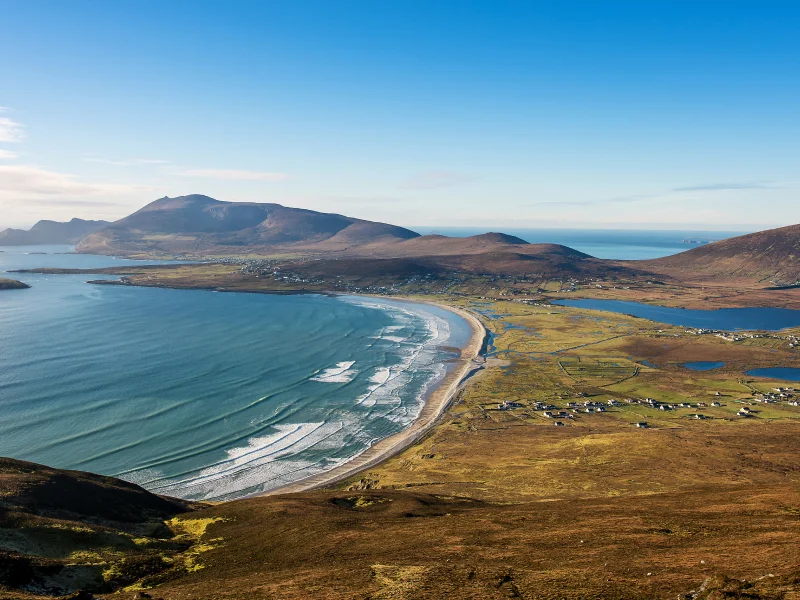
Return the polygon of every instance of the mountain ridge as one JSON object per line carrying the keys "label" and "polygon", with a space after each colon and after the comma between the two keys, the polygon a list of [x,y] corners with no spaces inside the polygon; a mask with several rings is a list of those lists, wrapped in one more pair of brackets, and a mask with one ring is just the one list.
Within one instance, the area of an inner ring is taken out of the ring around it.
{"label": "mountain ridge", "polygon": [[108,221],[73,218],[69,221],[63,222],[48,220],[40,220],[29,230],[8,228],[0,232],[0,246],[55,244],[67,244],[76,243],[89,234],[110,225]]}
{"label": "mountain ridge", "polygon": [[652,260],[636,262],[649,269],[684,279],[699,278],[719,279],[724,278],[745,278],[763,281],[770,280],[777,284],[793,284],[800,281],[800,223],[783,227],[761,231],[714,242],[673,255]]}
{"label": "mountain ridge", "polygon": [[275,203],[223,202],[198,193],[185,196],[160,198],[128,216],[113,223],[81,240],[76,249],[80,252],[107,254],[112,253],[160,252],[165,253],[208,252],[228,248],[248,248],[252,249],[291,246],[300,247],[325,243],[327,247],[346,247],[381,241],[404,240],[419,237],[418,233],[402,227],[359,219],[342,215],[288,207]]}

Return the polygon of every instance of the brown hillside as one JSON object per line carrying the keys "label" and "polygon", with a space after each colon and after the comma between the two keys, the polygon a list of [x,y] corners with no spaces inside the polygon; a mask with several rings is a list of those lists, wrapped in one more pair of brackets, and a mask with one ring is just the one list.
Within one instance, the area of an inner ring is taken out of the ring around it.
{"label": "brown hillside", "polygon": [[427,235],[390,244],[385,244],[362,248],[362,252],[369,252],[386,256],[397,257],[461,255],[468,254],[480,254],[490,252],[518,252],[526,254],[545,254],[568,256],[572,258],[588,258],[589,256],[567,247],[553,244],[530,244],[519,238],[505,234],[495,233],[458,238],[439,235]]}
{"label": "brown hillside", "polygon": [[723,278],[746,278],[783,285],[800,282],[800,225],[794,225],[736,237],[711,243],[679,254],[650,261],[636,261],[635,264],[654,271],[666,273],[682,279]]}
{"label": "brown hillside", "polygon": [[204,505],[155,495],[133,484],[116,479],[82,472],[61,470],[8,458],[0,458],[0,598],[11,598],[10,589],[47,595],[62,595],[81,589],[97,592],[110,592],[144,577],[162,577],[174,572],[173,558],[191,547],[191,540],[178,538],[165,522],[176,515],[200,508]]}

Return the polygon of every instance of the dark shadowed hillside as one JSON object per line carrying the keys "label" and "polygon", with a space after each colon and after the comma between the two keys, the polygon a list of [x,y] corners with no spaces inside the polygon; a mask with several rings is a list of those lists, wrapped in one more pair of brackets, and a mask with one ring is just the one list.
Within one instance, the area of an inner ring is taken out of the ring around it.
{"label": "dark shadowed hillside", "polygon": [[749,234],[711,243],[679,254],[650,261],[636,261],[651,270],[667,273],[680,279],[725,278],[744,278],[762,280],[766,282],[773,281],[778,284],[793,284],[800,280],[800,224]]}
{"label": "dark shadowed hillside", "polygon": [[59,222],[47,220],[38,221],[29,231],[18,229],[7,229],[0,232],[0,246],[55,244],[69,244],[76,243],[87,235],[108,225],[108,221],[100,221],[84,220],[75,218],[68,222]]}
{"label": "dark shadowed hillside", "polygon": [[81,589],[97,592],[108,592],[143,578],[166,577],[175,570],[176,559],[191,547],[193,541],[176,534],[167,521],[176,515],[188,512],[203,505],[155,495],[135,485],[117,479],[82,472],[61,470],[7,458],[0,458],[0,598],[12,597],[10,589],[49,595],[61,595]]}
{"label": "dark shadowed hillside", "polygon": [[428,244],[426,238],[417,238],[419,246],[404,243],[382,248],[382,252],[373,257],[348,257],[330,260],[322,259],[292,266],[292,270],[304,277],[344,276],[348,275],[365,277],[382,276],[406,277],[424,275],[439,275],[455,272],[489,275],[540,277],[635,277],[643,274],[633,269],[591,257],[563,246],[544,244],[507,245],[477,244],[470,238],[445,238],[446,243]]}
{"label": "dark shadowed hillside", "polygon": [[82,240],[78,247],[81,252],[106,254],[165,253],[220,253],[231,254],[290,246],[305,247],[326,243],[326,247],[344,250],[353,245],[410,239],[419,236],[415,232],[399,227],[339,215],[286,207],[276,204],[222,202],[203,195],[191,195],[181,197],[160,199]]}

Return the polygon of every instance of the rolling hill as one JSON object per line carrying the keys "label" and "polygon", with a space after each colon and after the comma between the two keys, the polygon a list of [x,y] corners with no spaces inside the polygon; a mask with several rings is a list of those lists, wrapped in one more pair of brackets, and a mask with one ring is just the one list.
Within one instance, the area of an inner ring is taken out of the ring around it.
{"label": "rolling hill", "polygon": [[0,246],[34,245],[51,244],[71,244],[76,243],[89,234],[109,225],[108,221],[98,221],[73,218],[68,222],[59,222],[48,220],[42,220],[36,223],[30,230],[12,229],[6,229],[0,232]]}
{"label": "rolling hill", "polygon": [[779,285],[791,285],[800,281],[800,224],[762,231],[715,242],[674,255],[649,261],[635,261],[636,265],[657,272],[667,274],[681,280],[704,279],[754,279]]}

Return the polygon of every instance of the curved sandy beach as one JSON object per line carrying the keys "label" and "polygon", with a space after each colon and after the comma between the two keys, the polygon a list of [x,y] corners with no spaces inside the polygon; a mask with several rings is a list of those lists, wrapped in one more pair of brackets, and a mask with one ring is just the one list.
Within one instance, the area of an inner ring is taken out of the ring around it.
{"label": "curved sandy beach", "polygon": [[434,305],[459,315],[469,323],[472,333],[468,342],[462,349],[461,355],[456,364],[428,396],[420,413],[409,427],[378,442],[350,460],[332,469],[249,497],[301,492],[327,486],[343,480],[390,458],[414,444],[434,426],[470,374],[484,367],[479,357],[486,331],[479,319],[466,310],[430,301],[395,298],[404,302],[412,302]]}

